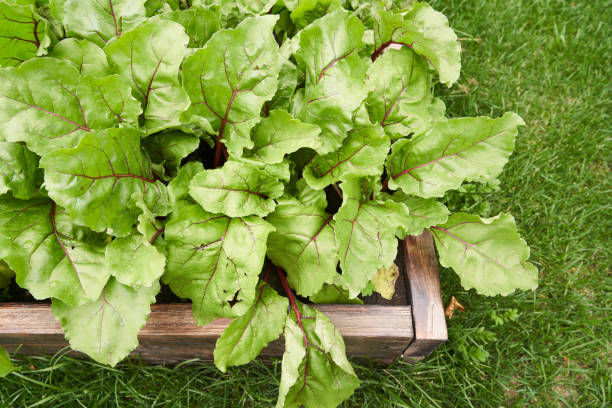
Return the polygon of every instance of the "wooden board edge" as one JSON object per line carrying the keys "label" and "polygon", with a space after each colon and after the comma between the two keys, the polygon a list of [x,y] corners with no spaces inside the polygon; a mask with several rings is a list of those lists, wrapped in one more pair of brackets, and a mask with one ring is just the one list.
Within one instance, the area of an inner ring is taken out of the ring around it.
{"label": "wooden board edge", "polygon": [[[398,358],[413,338],[412,306],[357,305],[317,305],[337,327],[344,338],[348,356],[357,359],[368,359],[386,363]],[[230,322],[230,319],[217,319],[207,326],[196,326],[191,313],[191,304],[183,303],[153,305],[151,315],[146,325],[139,334],[140,345],[131,356],[153,364],[165,363],[169,365],[198,357],[201,361],[212,361],[214,346],[217,339]],[[67,346],[60,324],[55,320],[48,304],[0,303],[0,342],[10,353],[19,350],[20,355],[53,355]],[[262,359],[268,361],[282,356],[284,344],[281,340],[272,343],[262,351]],[[81,353],[65,351],[72,356],[84,357]]]}
{"label": "wooden board edge", "polygon": [[413,314],[414,338],[402,355],[402,359],[413,360],[420,360],[432,352],[440,345],[448,340],[448,334],[442,301],[437,259],[432,234],[426,229],[420,236],[407,236],[402,245],[404,267],[407,275],[406,281],[409,286],[410,300]]}

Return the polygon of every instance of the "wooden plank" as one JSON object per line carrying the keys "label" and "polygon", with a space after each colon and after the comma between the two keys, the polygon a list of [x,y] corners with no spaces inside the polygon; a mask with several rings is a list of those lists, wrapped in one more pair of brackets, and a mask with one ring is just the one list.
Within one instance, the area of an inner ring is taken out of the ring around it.
{"label": "wooden plank", "polygon": [[[338,328],[344,339],[348,355],[355,357],[378,360],[384,363],[388,363],[400,356],[413,337],[411,306],[355,305],[317,305],[316,307],[325,313]],[[205,361],[212,361],[215,342],[230,321],[229,319],[218,319],[203,327],[195,325],[191,312],[191,304],[154,304],[147,324],[139,334],[140,345],[132,354],[141,356],[143,360],[152,363],[174,363],[193,358],[199,358]],[[52,354],[67,346],[60,324],[54,319],[48,304],[14,303],[2,303],[0,307],[0,344],[12,353],[19,347],[19,353],[25,355]],[[282,340],[271,344],[262,353],[262,358],[267,359],[281,356],[283,349]],[[71,352],[74,356],[80,353]]]}
{"label": "wooden plank", "polygon": [[414,339],[403,354],[403,358],[420,359],[431,353],[436,347],[445,342],[448,338],[438,272],[438,263],[435,252],[433,238],[430,232],[426,230],[423,234],[417,237],[407,236],[402,246],[410,294],[413,315],[414,329]]}

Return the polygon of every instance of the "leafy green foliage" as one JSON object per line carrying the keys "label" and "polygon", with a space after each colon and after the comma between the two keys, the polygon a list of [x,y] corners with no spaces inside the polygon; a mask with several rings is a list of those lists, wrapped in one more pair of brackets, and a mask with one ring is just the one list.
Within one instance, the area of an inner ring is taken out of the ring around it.
{"label": "leafy green foliage", "polygon": [[255,301],[246,313],[232,322],[225,330],[217,341],[214,354],[217,367],[225,373],[227,366],[244,365],[254,359],[269,342],[279,338],[283,331],[289,303],[287,299],[281,296],[266,283],[262,282],[258,287]]}
{"label": "leafy green foliage", "polygon": [[[220,370],[247,363],[284,332],[286,349],[283,360],[278,407],[337,406],[360,384],[348,361],[340,333],[320,311],[299,302],[293,292],[315,303],[360,303],[358,296],[377,290],[388,298],[393,295],[398,237],[433,232],[442,264],[456,269],[464,286],[489,295],[536,288],[536,268],[527,262],[529,251],[508,214],[486,219],[462,213],[452,215],[437,198],[475,182],[493,185],[512,151],[521,117],[511,112],[499,118],[445,118],[445,105],[433,95],[435,69],[440,82],[449,85],[458,79],[460,46],[445,17],[422,2],[403,10],[392,1],[373,4],[358,1],[306,0],[252,2],[222,0],[56,1],[36,3],[25,0],[4,0],[0,4],[0,62],[0,159],[5,164],[0,172],[0,256],[15,272],[16,283],[39,299],[51,298],[53,311],[72,346],[103,363],[115,365],[137,346],[137,332],[144,326],[162,281],[180,298],[190,299],[196,324],[204,325],[219,317],[234,319],[217,342],[214,361]],[[276,268],[285,296],[274,291],[261,271],[263,267]]]}
{"label": "leafy green foliage", "polygon": [[282,365],[282,376],[277,407],[297,407],[336,406],[349,396],[360,383],[345,355],[345,347],[341,335],[328,318],[316,309],[302,304],[299,311],[301,318],[296,322],[295,314],[290,315],[285,327],[285,352]]}
{"label": "leafy green foliage", "polygon": [[153,129],[166,127],[170,124],[177,123],[180,115],[189,105],[188,97],[179,82],[178,70],[184,57],[189,39],[182,26],[171,21],[153,19],[124,34],[116,40],[108,44],[105,48],[108,60],[115,71],[121,75],[131,86],[133,96],[141,102],[143,111],[142,118],[145,127]]}
{"label": "leafy green foliage", "polygon": [[461,278],[462,284],[465,288],[475,288],[477,292],[491,296],[498,294],[506,295],[517,289],[536,289],[538,276],[536,267],[527,261],[529,254],[529,248],[524,240],[518,235],[513,217],[508,214],[501,214],[495,217],[483,219],[477,216],[461,213],[457,213],[450,216],[446,223],[432,228],[432,232],[436,241],[440,262],[443,266],[452,267]]}
{"label": "leafy green foliage", "polygon": [[258,217],[232,218],[221,215],[208,213],[198,205],[189,205],[180,209],[166,226],[165,235],[168,245],[168,263],[164,280],[180,298],[192,298],[194,317],[197,323],[203,325],[218,317],[236,317],[245,313],[254,301],[259,272],[263,266],[267,236],[273,228],[270,224]]}
{"label": "leafy green foliage", "polygon": [[0,345],[0,378],[6,376],[12,372],[16,370],[16,368],[11,361],[9,353],[3,348]]}
{"label": "leafy green foliage", "polygon": [[28,199],[33,195],[36,185],[36,179],[38,163],[38,159],[36,155],[26,148],[23,144],[6,142],[0,142],[0,160],[3,165],[0,169],[0,195],[4,194],[11,190],[14,197],[22,199]]}
{"label": "leafy green foliage", "polygon": [[49,24],[47,20],[37,13],[35,6],[33,1],[17,0],[2,0],[0,3],[0,66],[17,66],[22,62],[36,56],[44,55],[51,42],[51,38],[49,34]]}
{"label": "leafy green foliage", "polygon": [[[11,142],[24,141],[30,150],[40,155],[48,153],[58,149],[75,147],[83,136],[93,130],[112,128],[121,124],[136,124],[140,108],[130,95],[130,87],[116,75],[100,78],[79,75],[77,67],[70,62],[51,58],[39,58],[26,61],[14,69],[3,69],[0,73],[0,138]],[[35,82],[45,86],[32,86]]]}
{"label": "leafy green foliage", "polygon": [[156,280],[152,286],[138,289],[119,283],[116,279],[110,278],[97,300],[78,306],[70,306],[56,299],[53,300],[52,307],[53,314],[61,323],[66,336],[72,348],[86,353],[98,361],[113,366],[127,356],[138,344],[137,333],[145,324],[150,311],[150,304],[155,301],[155,296],[159,290],[159,284]]}
{"label": "leafy green foliage", "polygon": [[40,166],[45,169],[45,185],[51,198],[68,210],[74,220],[96,231],[106,231],[117,236],[124,236],[130,233],[136,217],[140,211],[131,203],[134,192],[140,194],[148,207],[158,215],[166,215],[167,194],[165,185],[154,179],[150,163],[142,153],[140,147],[140,132],[129,128],[118,128],[87,134],[76,148],[60,150],[43,156]]}

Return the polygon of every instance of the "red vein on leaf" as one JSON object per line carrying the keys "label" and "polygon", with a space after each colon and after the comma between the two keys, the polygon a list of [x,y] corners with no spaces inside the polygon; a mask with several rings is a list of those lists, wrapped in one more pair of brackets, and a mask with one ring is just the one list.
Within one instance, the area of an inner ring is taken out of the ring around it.
{"label": "red vein on leaf", "polygon": [[341,60],[346,58],[351,55],[354,51],[354,49],[351,49],[350,51],[339,57],[335,58],[322,69],[319,75],[317,80],[317,84],[319,83],[327,71],[329,69],[337,64]]}
{"label": "red vein on leaf", "polygon": [[408,169],[406,169],[394,175],[392,173],[391,178],[394,180],[404,175],[409,175],[419,181],[422,181],[412,174],[412,171],[433,164],[435,164],[442,160],[450,157],[457,156],[462,153],[481,143],[485,143],[489,139],[499,136],[512,129],[505,129],[500,132],[490,135],[483,139],[478,140],[474,142],[470,145],[453,153],[447,155],[446,151],[450,146],[457,138],[453,138],[447,145],[444,149],[440,157],[430,161],[420,164]]}
{"label": "red vein on leaf", "polygon": [[412,49],[414,44],[410,43],[411,44],[390,40],[388,40],[388,41],[382,44],[373,52],[371,56],[371,60],[374,61],[384,52],[386,48],[393,44],[398,45],[405,46]]}

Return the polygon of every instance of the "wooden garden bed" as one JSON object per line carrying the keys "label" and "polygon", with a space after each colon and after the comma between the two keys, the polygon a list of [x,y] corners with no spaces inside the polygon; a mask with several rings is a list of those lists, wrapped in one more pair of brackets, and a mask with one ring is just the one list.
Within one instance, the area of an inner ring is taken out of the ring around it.
{"label": "wooden garden bed", "polygon": [[[344,336],[348,355],[360,359],[373,359],[387,364],[398,358],[421,359],[447,340],[447,331],[441,299],[436,256],[431,235],[427,232],[418,237],[409,237],[401,244],[397,262],[401,273],[396,286],[396,293],[390,302],[375,296],[367,297],[365,305],[317,305],[333,322]],[[175,363],[193,358],[211,361],[215,342],[230,321],[229,319],[218,319],[203,327],[196,326],[191,314],[191,303],[154,304],[147,326],[139,333],[140,346],[132,353],[141,356],[143,360],[152,363]],[[53,354],[67,345],[60,325],[54,318],[48,304],[28,303],[0,303],[0,344],[12,353],[18,349],[20,355]],[[261,356],[265,359],[280,357],[283,351],[283,341],[276,341],[263,350]]]}

